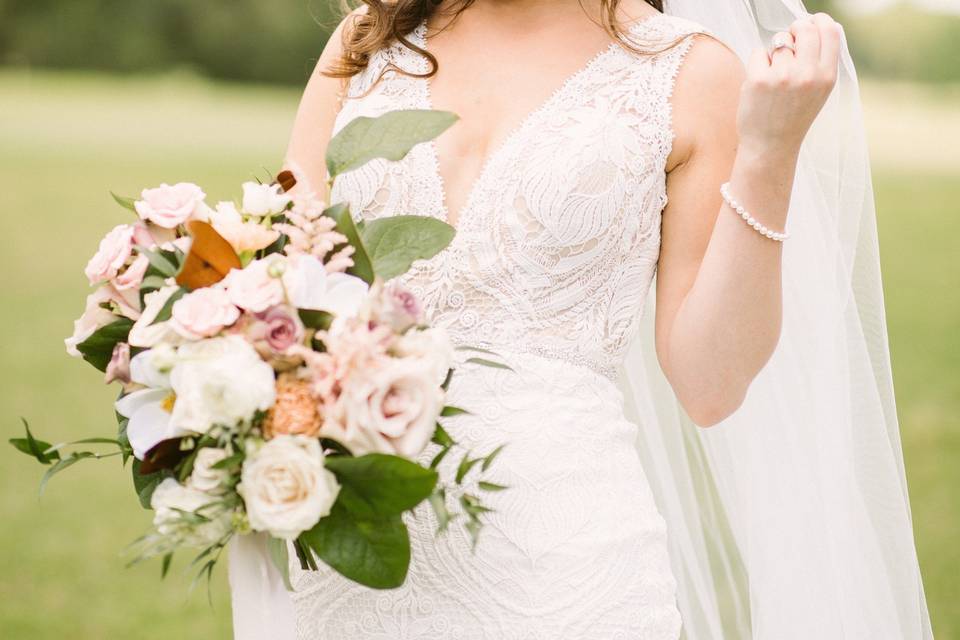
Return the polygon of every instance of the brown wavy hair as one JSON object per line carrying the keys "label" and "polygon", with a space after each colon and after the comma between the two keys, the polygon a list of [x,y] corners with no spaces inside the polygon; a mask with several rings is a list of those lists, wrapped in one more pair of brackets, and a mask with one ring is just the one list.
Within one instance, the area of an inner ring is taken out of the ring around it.
{"label": "brown wavy hair", "polygon": [[[323,72],[326,76],[345,79],[365,70],[372,54],[396,41],[427,58],[430,64],[430,70],[422,76],[431,78],[436,72],[439,65],[434,55],[411,42],[405,37],[436,12],[445,0],[360,0],[367,10],[353,13],[350,23],[343,28],[342,56]],[[601,0],[602,15],[600,24],[609,35],[625,47],[639,54],[651,52],[628,37],[616,14],[621,0]],[[454,18],[471,5],[475,0],[454,0],[459,4],[454,11]],[[662,14],[664,0],[644,0]],[[353,10],[348,0],[340,0],[345,13]]]}

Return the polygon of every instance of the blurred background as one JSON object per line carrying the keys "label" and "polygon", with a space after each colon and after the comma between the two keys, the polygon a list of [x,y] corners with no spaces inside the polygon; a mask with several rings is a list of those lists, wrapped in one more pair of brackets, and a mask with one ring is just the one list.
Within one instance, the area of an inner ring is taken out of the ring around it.
{"label": "blurred background", "polygon": [[[15,230],[3,237],[3,311],[0,315],[0,431],[6,440],[23,432],[17,416],[28,416],[37,433],[53,441],[115,432],[111,403],[115,394],[87,364],[66,357],[62,344],[88,293],[81,271],[105,230],[127,218],[107,193],[136,194],[145,186],[188,179],[203,185],[212,201],[237,197],[240,181],[267,176],[279,166],[301,90],[337,17],[336,1],[311,0],[0,0],[0,208]],[[860,72],[872,151],[892,356],[918,547],[937,639],[960,638],[960,505],[956,499],[960,480],[960,272],[956,264],[960,214],[960,0],[820,0],[806,3],[811,10],[828,10],[843,22]],[[42,469],[4,444],[0,451],[0,637],[13,639],[228,638],[230,612],[223,567],[216,574],[209,603],[204,584],[188,594],[192,574],[181,558],[161,583],[159,563],[124,569],[123,547],[149,526],[115,460],[83,463],[54,479],[41,500],[36,495]]]}

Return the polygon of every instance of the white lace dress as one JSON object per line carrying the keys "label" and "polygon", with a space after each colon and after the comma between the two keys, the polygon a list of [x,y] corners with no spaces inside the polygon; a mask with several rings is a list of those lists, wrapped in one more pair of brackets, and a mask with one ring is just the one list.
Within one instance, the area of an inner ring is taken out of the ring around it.
{"label": "white lace dress", "polygon": [[[406,583],[397,589],[378,591],[358,586],[331,570],[293,571],[298,637],[304,640],[415,639],[563,640],[586,639],[676,640],[681,627],[667,547],[665,522],[657,511],[635,447],[636,425],[626,420],[613,374],[637,328],[659,253],[661,212],[666,202],[664,167],[673,141],[670,98],[676,73],[700,25],[661,14],[631,27],[640,41],[680,42],[655,56],[639,56],[613,44],[590,61],[522,122],[487,161],[459,216],[453,244],[429,261],[420,261],[403,279],[425,302],[432,323],[445,326],[457,342],[496,350],[515,372],[465,363],[454,377],[448,401],[473,412],[446,420],[451,435],[477,453],[508,443],[487,476],[510,490],[483,495],[493,509],[472,553],[468,534],[456,522],[438,539],[433,511],[424,503],[408,519],[413,555]],[[339,178],[332,199],[349,201],[356,216],[369,219],[403,213],[448,217],[433,144],[422,144],[400,162],[377,161]],[[336,122],[336,130],[358,115],[374,116],[393,109],[432,108],[426,81],[389,70],[379,83],[373,81],[390,65],[416,72],[427,70],[426,59],[398,44],[374,54],[368,69],[351,80],[349,95]],[[458,460],[449,456],[439,470],[449,478]],[[409,37],[425,48],[423,24]],[[425,462],[436,452],[433,445],[422,454]]]}

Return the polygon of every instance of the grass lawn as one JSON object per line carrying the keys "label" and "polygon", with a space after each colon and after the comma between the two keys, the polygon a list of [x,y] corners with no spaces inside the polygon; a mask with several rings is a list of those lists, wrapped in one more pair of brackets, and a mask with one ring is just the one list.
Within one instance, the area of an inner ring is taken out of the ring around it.
{"label": "grass lawn", "polygon": [[[280,163],[299,93],[293,90],[213,85],[180,75],[147,80],[71,74],[0,72],[0,150],[0,207],[11,228],[5,236],[0,262],[4,274],[0,351],[0,431],[5,439],[21,432],[18,416],[27,416],[40,434],[55,440],[113,432],[112,389],[104,387],[91,367],[64,354],[62,342],[87,293],[81,270],[105,230],[128,216],[110,200],[108,189],[128,195],[163,181],[193,180],[204,186],[212,201],[237,196],[240,181],[266,175]],[[960,120],[944,121],[950,131],[924,126],[920,138],[897,132],[904,116],[919,124],[957,107],[960,99],[926,94],[913,100],[909,87],[868,87],[868,118],[875,143],[875,171],[888,315],[900,413],[919,549],[937,638],[960,638],[960,613],[952,598],[958,593],[960,509],[955,492],[960,483],[960,301],[954,242],[960,231],[960,157],[944,140],[960,140]],[[203,585],[188,596],[189,575],[181,558],[166,581],[160,583],[158,562],[125,570],[122,548],[147,528],[149,516],[140,509],[115,460],[81,464],[52,481],[41,501],[36,494],[41,469],[2,443],[0,459],[0,637],[42,640],[63,638],[108,639],[229,638],[229,598],[221,566],[208,603]],[[935,162],[914,150],[925,145],[938,154]],[[911,153],[887,139],[901,134]]]}

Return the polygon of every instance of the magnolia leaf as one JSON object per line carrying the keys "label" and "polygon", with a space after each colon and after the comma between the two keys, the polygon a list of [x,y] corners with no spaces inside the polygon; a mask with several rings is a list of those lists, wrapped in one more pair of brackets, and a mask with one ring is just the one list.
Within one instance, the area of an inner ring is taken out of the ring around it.
{"label": "magnolia leaf", "polygon": [[[333,219],[336,224],[336,230],[345,236],[348,244],[354,248],[354,252],[351,257],[354,264],[346,271],[349,273],[360,278],[369,284],[374,281],[374,269],[355,223],[352,218],[347,204],[341,202],[326,209],[322,214]],[[339,250],[339,246],[333,248],[334,252]]]}
{"label": "magnolia leaf", "polygon": [[114,348],[118,343],[126,341],[133,323],[130,319],[118,316],[115,321],[98,329],[76,347],[86,361],[101,371],[105,371],[112,358]]}
{"label": "magnolia leaf", "polygon": [[360,167],[374,159],[401,160],[415,145],[434,139],[459,119],[454,113],[431,110],[394,110],[375,118],[361,116],[352,120],[330,140],[326,153],[326,166],[331,180],[346,172]]}
{"label": "magnolia leaf", "polygon": [[269,537],[267,543],[268,551],[271,559],[283,578],[284,584],[288,591],[294,591],[290,578],[289,567],[289,551],[285,540]]}
{"label": "magnolia leaf", "polygon": [[408,271],[415,260],[431,258],[449,245],[455,234],[455,229],[447,223],[428,216],[404,215],[396,215],[369,221],[364,227],[362,239],[373,265],[374,272],[384,280],[389,280]]}
{"label": "magnolia leaf", "polygon": [[131,211],[136,212],[135,203],[137,199],[130,197],[121,196],[111,191],[110,193],[113,199],[121,206]]}
{"label": "magnolia leaf", "polygon": [[299,539],[322,560],[344,576],[360,584],[373,588],[384,589],[397,587],[403,584],[407,573],[410,557],[410,547],[408,531],[399,514],[386,517],[366,519],[356,517],[347,511],[338,500],[328,516],[324,517],[310,530],[301,534]]}
{"label": "magnolia leaf", "polygon": [[358,457],[338,456],[326,457],[325,466],[336,475],[342,487],[336,502],[353,515],[368,518],[398,514],[414,507],[428,497],[436,485],[438,474],[433,469],[427,469],[416,463],[397,456],[374,453]]}
{"label": "magnolia leaf", "polygon": [[198,220],[191,220],[185,224],[192,237],[189,252],[183,262],[182,267],[176,275],[176,280],[179,285],[191,290],[210,286],[219,282],[233,269],[240,269],[242,266],[240,258],[230,243],[219,234],[210,223]]}

